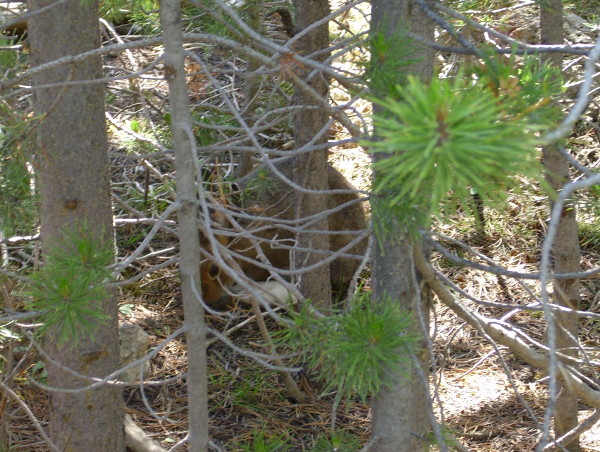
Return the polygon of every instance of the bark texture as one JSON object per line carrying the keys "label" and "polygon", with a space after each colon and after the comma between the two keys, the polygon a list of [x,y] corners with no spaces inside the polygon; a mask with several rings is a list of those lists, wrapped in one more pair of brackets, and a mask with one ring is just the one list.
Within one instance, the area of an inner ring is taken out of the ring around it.
{"label": "bark texture", "polygon": [[[243,87],[244,95],[244,107],[242,113],[244,119],[249,127],[254,126],[259,97],[257,96],[260,88],[260,79],[255,73],[261,66],[260,62],[255,58],[249,56],[245,70],[246,76]],[[261,6],[260,2],[254,1],[246,2],[247,23],[257,33],[262,34],[262,27]],[[245,152],[240,155],[239,163],[235,173],[238,179],[252,171],[253,164],[252,153]]]}
{"label": "bark texture", "polygon": [[[392,381],[373,398],[372,405],[374,450],[380,452],[411,452],[427,450],[429,446],[427,436],[432,428],[428,415],[428,384],[419,375],[419,370],[413,363],[409,363],[403,374],[393,375]],[[425,298],[420,295],[415,267],[412,256],[412,245],[403,230],[398,225],[373,215],[374,230],[378,230],[377,222],[385,221],[387,234],[382,237],[375,236],[376,243],[374,250],[372,274],[373,294],[375,301],[387,296],[397,300],[403,309],[413,313],[415,320],[412,331],[423,338],[422,350],[427,350],[423,343],[428,334],[429,308]],[[398,31],[406,27],[429,40],[433,40],[433,24],[428,20],[413,0],[373,0],[371,29],[383,33],[391,39],[398,39]],[[413,44],[417,61],[408,66],[406,72],[420,77],[425,83],[431,78],[433,71],[433,54],[430,49]],[[426,353],[416,357],[424,374],[428,373],[428,362]],[[373,211],[377,212],[376,204],[384,199],[385,195],[372,198]],[[374,163],[390,156],[378,153],[373,155]],[[426,328],[418,321],[420,316]],[[374,178],[379,177],[375,171]]]}
{"label": "bark texture", "polygon": [[185,322],[188,365],[188,374],[187,378],[189,431],[188,443],[190,451],[205,451],[208,447],[208,416],[207,373],[204,310],[197,297],[201,291],[200,276],[200,258],[198,226],[196,166],[198,160],[195,156],[195,147],[184,66],[184,54],[181,24],[181,9],[179,0],[162,0],[161,5],[161,23],[163,30],[165,53],[164,57],[165,77],[169,84],[169,101],[171,114],[176,168],[177,199],[180,204],[179,213],[180,273]]}
{"label": "bark texture", "polygon": [[[35,110],[41,121],[38,127],[38,144],[35,162],[39,176],[42,246],[46,250],[62,241],[65,230],[84,225],[110,248],[114,247],[106,131],[104,115],[104,93],[102,84],[68,85],[47,86],[48,84],[96,79],[102,76],[101,58],[91,58],[74,65],[60,65],[33,76]],[[51,392],[50,423],[50,436],[61,451],[87,452],[91,450],[116,451],[124,450],[123,420],[123,406],[120,388],[104,386],[99,388],[79,393]],[[100,45],[97,1],[90,0],[83,2],[73,0],[60,3],[53,0],[31,0],[30,7],[33,11],[57,2],[55,7],[29,20],[29,38],[31,45],[31,65],[36,66],[96,48]],[[95,307],[111,319],[95,332],[94,336],[82,336],[77,344],[58,345],[51,334],[45,344],[48,354],[59,363],[81,374],[102,378],[116,369],[119,359],[116,299],[112,296],[95,301]],[[46,366],[49,386],[67,388],[82,387],[90,383],[48,362]]]}
{"label": "bark texture", "polygon": [[[581,272],[581,259],[575,206],[571,203],[565,205],[558,227],[553,249],[554,265],[554,272],[559,273]],[[545,0],[540,3],[540,22],[541,44],[563,44],[564,39],[563,8],[562,0]],[[556,402],[554,421],[555,437],[561,437],[578,425],[578,398],[565,385],[559,385],[559,392]],[[555,312],[557,350],[573,357],[577,356],[578,318],[576,313]],[[554,190],[559,191],[569,180],[569,164],[555,147],[544,147],[543,152],[543,161],[546,172],[546,179]],[[580,300],[579,280],[554,280],[554,302],[565,307],[578,310]],[[546,63],[562,68],[562,55],[557,53],[545,57]],[[580,452],[579,440],[577,439],[565,447],[570,452]]]}
{"label": "bark texture", "polygon": [[[326,127],[329,117],[328,112],[319,107],[312,96],[296,86],[295,91],[295,104],[304,107],[295,117],[294,132],[295,147],[300,150],[303,146],[324,143],[328,141],[328,131]],[[327,149],[297,155],[294,182],[310,190],[328,190],[327,165]],[[331,307],[331,290],[329,266],[324,266],[302,275],[300,281],[300,289],[303,295],[321,307],[327,308]],[[329,0],[294,0],[294,8],[296,12],[296,30],[300,32],[330,13]],[[312,221],[304,225],[307,231],[297,234],[298,248],[321,250],[329,250],[329,238],[326,234],[310,233],[309,230],[328,231],[328,218],[322,218],[318,221]],[[328,24],[324,23],[300,38],[294,45],[295,50],[304,57],[329,46]],[[298,192],[296,198],[296,211],[299,218],[321,214],[327,207],[327,194],[311,194]],[[323,74],[311,72],[290,60],[293,67],[286,67],[285,71],[293,70],[323,99],[327,99],[328,89],[328,81]],[[295,254],[293,261],[296,269],[316,264],[322,260],[322,254],[299,250]],[[324,51],[318,59],[322,62],[328,55]]]}

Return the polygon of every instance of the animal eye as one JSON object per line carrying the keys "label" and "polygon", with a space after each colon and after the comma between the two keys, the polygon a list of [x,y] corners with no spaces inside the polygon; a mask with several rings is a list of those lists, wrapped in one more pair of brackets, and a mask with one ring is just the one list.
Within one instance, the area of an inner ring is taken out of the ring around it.
{"label": "animal eye", "polygon": [[211,265],[209,269],[209,273],[210,277],[214,279],[215,278],[219,275],[219,267],[213,264],[214,265]]}

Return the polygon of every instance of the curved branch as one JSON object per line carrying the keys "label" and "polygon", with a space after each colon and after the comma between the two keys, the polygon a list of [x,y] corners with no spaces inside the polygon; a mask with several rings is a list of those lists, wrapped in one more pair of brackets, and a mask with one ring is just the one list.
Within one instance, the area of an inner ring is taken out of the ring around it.
{"label": "curved branch", "polygon": [[[516,355],[530,365],[534,366],[543,371],[548,371],[551,365],[547,356],[535,350],[524,342],[517,332],[511,331],[502,325],[478,313],[472,312],[452,295],[438,279],[432,266],[427,261],[419,247],[414,247],[414,260],[418,270],[427,284],[435,293],[442,302],[467,323],[479,331],[484,332],[500,344],[506,346]],[[571,371],[568,366],[558,361],[557,366],[557,377],[563,384],[571,389],[583,402],[592,407],[600,407],[600,390],[593,389]]]}

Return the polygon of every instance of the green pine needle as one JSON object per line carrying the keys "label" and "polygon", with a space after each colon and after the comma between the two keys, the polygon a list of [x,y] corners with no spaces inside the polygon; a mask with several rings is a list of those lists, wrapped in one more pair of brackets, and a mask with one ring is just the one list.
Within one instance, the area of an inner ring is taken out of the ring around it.
{"label": "green pine needle", "polygon": [[[376,101],[385,111],[374,118],[377,140],[368,144],[372,153],[385,153],[386,157],[374,164],[377,175],[373,194],[385,197],[387,207],[395,210],[399,216],[414,217],[426,222],[428,218],[449,213],[448,206],[461,206],[473,189],[484,201],[493,202],[504,199],[507,187],[515,184],[515,174],[535,177],[538,173],[535,128],[526,118],[518,120],[506,115],[505,106],[492,91],[463,77],[452,80],[432,80],[428,86],[415,78],[409,77],[405,86],[396,86],[396,95]],[[421,206],[424,212],[420,215],[408,214],[416,206]]]}
{"label": "green pine needle", "polygon": [[416,338],[408,333],[412,318],[408,313],[401,311],[394,300],[386,300],[376,303],[371,303],[370,294],[366,293],[355,298],[348,312],[319,319],[314,319],[307,308],[293,315],[295,326],[282,333],[281,340],[305,352],[305,359],[310,368],[316,370],[325,387],[324,392],[336,389],[349,397],[355,394],[364,400],[369,396],[377,393],[382,385],[386,383],[389,374],[411,365],[407,355],[415,350]]}
{"label": "green pine needle", "polygon": [[107,282],[111,279],[108,267],[112,260],[112,252],[109,247],[104,246],[85,228],[80,228],[77,232],[65,233],[61,244],[49,251],[44,267],[33,276],[30,291],[29,309],[43,312],[41,319],[42,325],[38,332],[41,336],[51,329],[55,330],[60,344],[77,342],[79,335],[83,333],[90,334],[107,320],[107,316],[98,310],[99,302],[108,296]]}

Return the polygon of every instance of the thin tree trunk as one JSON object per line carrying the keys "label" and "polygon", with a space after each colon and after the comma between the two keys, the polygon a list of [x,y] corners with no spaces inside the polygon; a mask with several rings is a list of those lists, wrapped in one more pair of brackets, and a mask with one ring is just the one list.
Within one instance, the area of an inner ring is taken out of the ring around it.
{"label": "thin tree trunk", "polygon": [[[258,104],[256,97],[260,86],[259,77],[252,74],[260,68],[261,64],[256,58],[249,55],[245,72],[246,76],[243,87],[244,93],[244,103],[243,118],[250,127],[254,126],[256,108]],[[246,3],[246,12],[248,16],[248,23],[251,28],[258,33],[262,35],[262,26],[260,4],[258,1],[251,1]],[[240,155],[240,160],[236,172],[236,178],[240,179],[252,171],[253,164],[252,153],[244,152]]]}
{"label": "thin tree trunk", "polygon": [[184,66],[184,54],[181,24],[180,0],[162,0],[161,5],[161,23],[163,31],[165,52],[164,58],[165,76],[169,84],[169,97],[176,164],[177,199],[181,205],[179,210],[180,274],[185,321],[188,364],[188,374],[187,378],[188,400],[189,434],[188,442],[190,451],[205,451],[208,447],[208,402],[207,391],[206,330],[203,308],[195,294],[200,294],[200,263],[199,240],[197,221],[197,175],[195,169],[198,160],[195,156],[195,147]]}
{"label": "thin tree trunk", "polygon": [[[581,259],[575,206],[571,203],[566,205],[559,222],[553,251],[554,257],[554,272],[559,273],[569,273],[581,271],[580,263]],[[563,44],[564,39],[563,8],[562,0],[545,0],[540,3],[540,22],[541,44]],[[561,437],[578,425],[578,398],[566,387],[559,384],[559,392],[556,402],[554,422],[555,437]],[[565,354],[577,357],[578,318],[575,313],[556,312],[556,345],[558,350]],[[554,190],[559,191],[569,180],[569,164],[555,147],[550,146],[543,149],[543,160],[547,180]],[[554,302],[571,309],[578,310],[580,301],[579,280],[554,280]],[[562,54],[556,53],[545,57],[547,63],[562,68]],[[579,439],[564,447],[571,452],[580,452]]]}
{"label": "thin tree trunk", "polygon": [[[295,118],[294,131],[295,148],[299,149],[310,143],[318,144],[328,142],[328,132],[323,130],[329,119],[328,113],[321,108],[317,107],[309,95],[296,86],[295,103],[305,107]],[[297,155],[294,179],[296,183],[308,189],[317,190],[327,190],[327,149]],[[328,265],[302,275],[300,281],[300,290],[305,297],[312,300],[320,307],[331,308],[331,294],[330,271]],[[294,0],[294,8],[296,12],[296,29],[300,32],[317,21],[328,15],[330,11],[328,0]],[[308,33],[296,42],[294,47],[300,55],[308,55],[327,48],[329,44],[328,24],[324,23]],[[317,215],[327,209],[327,195],[316,194],[296,193],[296,210],[299,217]],[[327,234],[299,233],[297,239],[299,248],[319,250],[329,250],[329,239]],[[303,73],[305,81],[321,96],[326,99],[328,91],[328,82],[322,74],[317,73],[307,80],[308,71],[299,66],[285,69]],[[318,263],[323,259],[322,254],[299,251],[295,253],[294,264],[297,269]],[[328,231],[328,219],[324,218],[319,221],[310,224],[307,229],[323,231]],[[324,51],[319,59],[323,61],[328,55]]]}
{"label": "thin tree trunk", "polygon": [[[65,231],[81,227],[101,240],[108,249],[115,249],[109,178],[108,148],[104,115],[104,93],[102,84],[46,86],[55,83],[102,78],[101,60],[98,56],[72,65],[61,65],[33,75],[35,113],[41,120],[38,129],[38,145],[35,161],[39,176],[42,245],[44,250],[63,243]],[[50,421],[50,436],[61,451],[121,451],[125,449],[123,430],[123,404],[120,388],[103,386],[78,393],[51,392]],[[56,3],[55,7],[29,20],[29,38],[31,46],[31,65],[35,66],[99,47],[98,2],[73,0],[62,3],[52,0],[31,0],[30,7],[32,11]],[[56,332],[50,332],[45,344],[49,356],[66,367],[84,375],[103,377],[115,370],[119,359],[118,342],[117,305],[114,293],[96,301],[92,308],[106,315],[109,320],[92,335],[81,335],[77,343],[60,346],[56,340]],[[78,388],[89,384],[89,380],[75,377],[69,372],[48,362],[46,366],[49,386],[67,388]]]}
{"label": "thin tree trunk", "polygon": [[[422,353],[401,373],[393,374],[391,383],[383,388],[372,400],[372,409],[374,450],[380,452],[411,452],[427,450],[429,446],[427,436],[431,429],[428,400],[428,383],[423,376],[428,374],[428,361],[426,353]],[[426,350],[425,341],[428,334],[429,308],[426,298],[420,294],[412,253],[412,245],[403,229],[396,222],[373,215],[374,231],[384,228],[387,233],[384,237],[375,236],[376,243],[374,250],[372,275],[373,295],[375,302],[389,296],[401,304],[402,309],[413,313],[415,321],[412,333],[422,337],[421,350]],[[398,39],[398,32],[407,25],[415,32],[429,40],[433,40],[433,25],[424,15],[413,0],[373,0],[371,29],[376,32],[382,32],[390,39]],[[430,49],[415,45],[415,56],[419,61],[406,66],[406,72],[418,76],[425,82],[431,78],[433,70],[433,54]],[[371,197],[373,212],[378,212],[377,203],[385,201],[385,195]],[[382,153],[373,154],[373,162],[390,157]],[[379,176],[375,171],[374,180]],[[420,362],[420,369],[415,365]]]}

